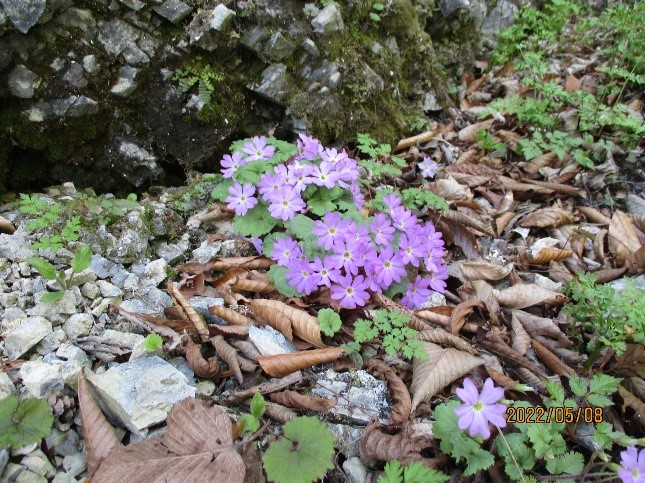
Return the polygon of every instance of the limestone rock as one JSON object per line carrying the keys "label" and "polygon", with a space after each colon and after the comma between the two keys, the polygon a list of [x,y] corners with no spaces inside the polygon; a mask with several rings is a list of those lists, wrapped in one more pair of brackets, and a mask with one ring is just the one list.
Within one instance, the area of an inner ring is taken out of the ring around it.
{"label": "limestone rock", "polygon": [[219,31],[224,31],[228,30],[233,19],[235,15],[234,11],[228,8],[223,4],[219,4],[212,10],[210,18],[209,25],[212,30]]}
{"label": "limestone rock", "polygon": [[173,23],[178,23],[192,13],[192,8],[185,3],[179,0],[167,0],[159,7],[155,7],[154,10],[160,15]]}
{"label": "limestone rock", "polygon": [[46,0],[0,0],[5,12],[18,31],[24,34],[28,32],[30,28],[36,24],[44,12],[46,5]]}
{"label": "limestone rock", "polygon": [[17,65],[9,75],[8,84],[10,90],[13,95],[20,98],[30,98],[34,96],[35,90],[41,85],[41,77],[36,74],[23,65]]}
{"label": "limestone rock", "polygon": [[311,24],[315,33],[325,34],[344,30],[344,25],[340,8],[335,3],[331,3],[321,10],[319,14],[312,20]]}
{"label": "limestone rock", "polygon": [[29,318],[11,331],[5,338],[5,351],[9,359],[15,360],[25,353],[53,331],[52,324],[46,318],[37,316]]}

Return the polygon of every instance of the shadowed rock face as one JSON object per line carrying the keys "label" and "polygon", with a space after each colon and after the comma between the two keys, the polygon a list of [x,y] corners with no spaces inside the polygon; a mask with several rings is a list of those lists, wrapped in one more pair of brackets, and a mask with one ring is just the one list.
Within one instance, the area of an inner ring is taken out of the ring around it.
{"label": "shadowed rock face", "polygon": [[67,180],[102,191],[127,192],[157,184],[180,182],[193,170],[214,170],[234,138],[273,131],[277,137],[292,138],[296,132],[308,131],[326,142],[352,142],[357,132],[368,132],[380,140],[390,142],[427,120],[427,115],[450,103],[448,93],[457,60],[445,54],[454,48],[441,39],[454,25],[460,25],[464,37],[459,46],[459,64],[469,60],[478,41],[477,29],[488,31],[503,26],[517,10],[513,3],[503,0],[490,7],[484,0],[466,2],[393,0],[374,22],[367,2],[341,2],[321,8],[295,0],[272,0],[225,2],[190,0],[80,0],[0,0],[0,155],[0,189],[24,190]]}

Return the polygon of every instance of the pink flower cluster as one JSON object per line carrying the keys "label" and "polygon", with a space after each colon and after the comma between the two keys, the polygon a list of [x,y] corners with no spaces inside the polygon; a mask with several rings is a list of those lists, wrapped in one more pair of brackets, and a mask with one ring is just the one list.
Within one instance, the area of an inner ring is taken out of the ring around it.
{"label": "pink flower cluster", "polygon": [[[365,305],[370,298],[369,291],[384,292],[393,284],[408,281],[401,303],[412,309],[422,306],[434,291],[442,293],[446,288],[447,268],[442,262],[444,241],[431,222],[423,223],[409,210],[403,206],[401,198],[394,194],[383,197],[387,212],[376,214],[364,222],[347,218],[339,211],[328,212],[314,223],[313,233],[321,255],[309,260],[304,252],[302,243],[289,236],[277,239],[270,255],[279,265],[286,267],[287,281],[300,292],[308,295],[321,288],[330,288],[332,299],[339,300],[340,307],[351,308]],[[344,151],[324,147],[314,138],[302,135],[297,143],[298,154],[285,164],[280,164],[265,172],[256,186],[251,183],[240,184],[235,178],[235,172],[250,161],[266,161],[273,156],[275,148],[266,144],[266,138],[257,137],[245,144],[242,152],[224,156],[222,163],[224,178],[233,178],[233,184],[229,189],[228,205],[239,216],[243,216],[260,202],[265,203],[271,216],[284,222],[307,210],[307,204],[301,195],[310,185],[330,189],[339,187],[350,192],[358,210],[364,205],[364,199],[360,189],[358,163]],[[437,166],[428,159],[423,168],[429,175]],[[418,274],[409,282],[408,270]]]}

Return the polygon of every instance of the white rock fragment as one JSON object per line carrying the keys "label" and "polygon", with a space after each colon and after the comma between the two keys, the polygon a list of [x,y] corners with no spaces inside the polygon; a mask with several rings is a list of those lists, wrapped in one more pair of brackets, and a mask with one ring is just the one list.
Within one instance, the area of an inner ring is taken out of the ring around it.
{"label": "white rock fragment", "polygon": [[38,316],[29,318],[12,330],[5,338],[5,352],[10,359],[15,360],[25,353],[53,331],[52,324],[48,320],[43,317]]}

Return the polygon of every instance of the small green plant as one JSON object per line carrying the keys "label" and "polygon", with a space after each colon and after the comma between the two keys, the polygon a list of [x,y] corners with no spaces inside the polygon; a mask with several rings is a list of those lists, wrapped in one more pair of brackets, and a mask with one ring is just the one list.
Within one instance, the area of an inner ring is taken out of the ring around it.
{"label": "small green plant", "polygon": [[200,96],[206,105],[211,102],[212,94],[216,88],[216,84],[222,81],[224,78],[223,74],[214,70],[211,66],[204,62],[201,56],[196,56],[181,68],[175,70],[173,79],[178,81],[178,89],[180,93],[186,93],[196,85]]}
{"label": "small green plant", "polygon": [[375,0],[372,4],[371,10],[369,15],[370,19],[374,22],[380,22],[381,20],[381,14],[383,11],[385,7],[383,3],[382,4],[379,0]]}
{"label": "small green plant", "polygon": [[318,321],[320,326],[321,332],[328,336],[332,337],[335,333],[339,331],[342,326],[342,322],[338,313],[332,309],[328,308],[323,308],[318,313]]}
{"label": "small green plant", "polygon": [[19,210],[25,214],[34,216],[35,218],[29,221],[26,226],[26,230],[33,231],[45,228],[59,220],[62,207],[60,203],[49,203],[45,200],[39,199],[38,194],[30,195],[22,193],[20,195]]}
{"label": "small green plant", "polygon": [[57,271],[54,265],[39,257],[30,257],[25,261],[32,266],[47,280],[55,280],[60,290],[47,293],[40,299],[44,302],[54,302],[60,300],[64,295],[65,291],[69,289],[73,282],[73,275],[81,272],[90,266],[91,262],[92,252],[89,245],[83,245],[76,250],[71,263],[72,272],[68,278],[63,270]]}
{"label": "small green plant", "polygon": [[328,470],[335,467],[333,462],[335,438],[326,425],[314,417],[296,417],[285,424],[283,428],[284,436],[271,444],[265,452],[262,459],[268,479],[279,483],[307,483],[323,478]]}
{"label": "small green plant", "polygon": [[645,311],[645,291],[636,287],[633,282],[629,283],[624,291],[618,292],[607,284],[597,284],[597,275],[589,273],[579,275],[577,279],[571,280],[565,288],[565,292],[575,302],[564,309],[581,325],[582,331],[593,336],[586,345],[591,354],[586,364],[589,368],[604,347],[610,347],[620,356],[625,350],[627,339],[641,344],[645,342],[645,320],[642,315]]}
{"label": "small green plant", "polygon": [[[361,153],[370,157],[370,159],[362,159],[358,161],[359,166],[366,169],[375,177],[379,177],[384,175],[399,176],[403,173],[400,168],[408,166],[402,158],[395,156],[391,156],[391,146],[388,144],[380,144],[370,136],[364,133],[357,134],[357,148]],[[369,180],[361,180],[362,183],[367,184]]]}
{"label": "small green plant", "polygon": [[553,151],[561,161],[569,153],[574,160],[584,167],[590,169],[594,169],[594,163],[589,157],[586,151],[580,147],[583,143],[583,139],[561,131],[547,132],[544,136],[541,132],[535,131],[531,139],[520,139],[518,143],[519,149],[524,157],[529,161],[541,156],[546,151]]}
{"label": "small green plant", "polygon": [[396,312],[389,312],[386,310],[377,310],[373,312],[372,320],[360,319],[355,322],[354,329],[354,338],[355,344],[347,344],[350,349],[359,350],[360,344],[369,341],[378,337],[381,339],[381,344],[387,354],[393,356],[400,352],[406,358],[411,359],[416,357],[421,360],[427,360],[427,355],[423,349],[420,341],[416,340],[417,331],[408,327],[407,324],[410,320],[409,316]]}
{"label": "small green plant", "polygon": [[385,466],[384,471],[384,475],[379,478],[378,483],[442,483],[449,480],[449,476],[436,470],[428,468],[416,460],[404,467],[396,460],[388,462]]}
{"label": "small green plant", "polygon": [[251,401],[250,406],[251,412],[242,414],[239,419],[244,423],[242,434],[247,433],[252,433],[258,430],[260,426],[260,418],[264,415],[266,408],[266,403],[263,397],[260,393],[255,393]]}
{"label": "small green plant", "polygon": [[498,141],[494,138],[490,132],[483,129],[479,129],[475,135],[475,140],[479,142],[482,149],[486,151],[492,151],[501,150],[505,148],[504,143]]}
{"label": "small green plant", "polygon": [[163,340],[161,336],[157,334],[148,334],[144,340],[144,346],[147,352],[154,352],[160,348],[161,348],[163,344]]}
{"label": "small green plant", "polygon": [[0,401],[0,449],[17,448],[39,442],[49,434],[54,420],[52,410],[46,401],[38,399],[25,399],[20,402],[17,396],[10,395]]}
{"label": "small green plant", "polygon": [[97,218],[100,224],[107,225],[125,216],[127,212],[138,208],[137,195],[133,193],[129,194],[125,199],[92,196],[92,194],[80,192],[76,194],[69,208],[72,210],[82,210]]}

